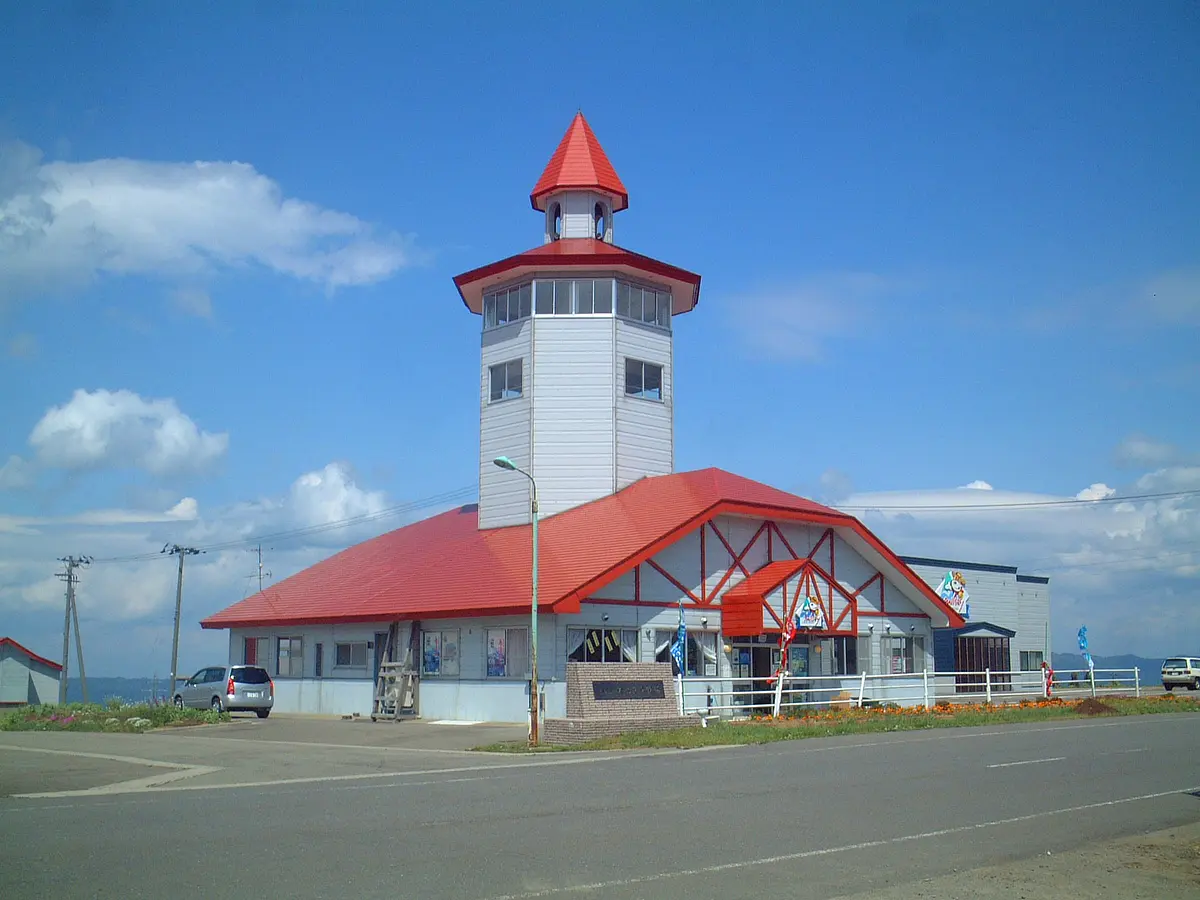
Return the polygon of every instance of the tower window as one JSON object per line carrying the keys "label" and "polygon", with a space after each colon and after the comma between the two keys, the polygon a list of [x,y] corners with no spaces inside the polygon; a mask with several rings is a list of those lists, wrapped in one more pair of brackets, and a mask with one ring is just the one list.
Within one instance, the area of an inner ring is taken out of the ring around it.
{"label": "tower window", "polygon": [[595,238],[599,240],[605,240],[607,235],[608,219],[605,206],[601,203],[596,203],[594,210]]}
{"label": "tower window", "polygon": [[532,285],[528,283],[490,293],[485,295],[483,303],[483,317],[485,330],[501,326],[531,316]]}
{"label": "tower window", "polygon": [[552,240],[557,240],[561,238],[562,234],[562,210],[559,203],[553,203],[548,210],[548,217],[550,228],[550,235]]}
{"label": "tower window", "polygon": [[617,290],[616,311],[618,316],[668,329],[670,328],[671,305],[671,294],[667,291],[662,291],[618,281]]}
{"label": "tower window", "polygon": [[626,357],[625,362],[625,395],[643,399],[662,401],[662,384],[663,366]]}
{"label": "tower window", "polygon": [[495,365],[489,367],[490,387],[490,402],[498,401],[522,397],[522,359],[519,358]]}

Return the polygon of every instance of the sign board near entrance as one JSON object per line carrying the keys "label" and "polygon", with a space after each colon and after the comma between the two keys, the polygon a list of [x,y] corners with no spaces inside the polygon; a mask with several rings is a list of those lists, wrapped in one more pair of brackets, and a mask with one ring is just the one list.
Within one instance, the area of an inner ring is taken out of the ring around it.
{"label": "sign board near entrance", "polygon": [[661,679],[653,680],[601,681],[593,681],[592,686],[594,699],[598,701],[653,700],[662,700],[666,698],[665,685]]}

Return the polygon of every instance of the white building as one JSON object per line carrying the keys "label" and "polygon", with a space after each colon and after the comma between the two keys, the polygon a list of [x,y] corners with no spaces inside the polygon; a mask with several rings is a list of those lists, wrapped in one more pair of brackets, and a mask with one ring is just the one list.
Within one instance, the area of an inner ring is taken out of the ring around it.
{"label": "white building", "polygon": [[[358,544],[208,618],[203,627],[230,629],[230,662],[264,664],[275,677],[277,710],[368,714],[378,665],[413,646],[421,661],[419,713],[430,719],[524,721],[529,710],[532,513],[530,482],[536,482],[539,523],[539,675],[548,717],[564,716],[567,662],[665,661],[682,610],[687,632],[686,670],[718,691],[746,678],[771,676],[779,664],[779,633],[806,607],[812,618],[788,653],[793,672],[853,677],[863,672],[919,673],[932,666],[935,630],[963,628],[964,617],[854,517],[719,469],[674,473],[673,320],[697,307],[700,276],[615,245],[613,216],[628,207],[628,194],[583,116],[578,114],[530,196],[545,221],[540,246],[454,278],[464,305],[481,319],[479,501]],[[521,472],[493,464],[506,456]]]}
{"label": "white building", "polygon": [[62,666],[32,652],[11,638],[0,636],[0,707],[10,706],[48,704],[56,703],[58,698],[59,680]]}

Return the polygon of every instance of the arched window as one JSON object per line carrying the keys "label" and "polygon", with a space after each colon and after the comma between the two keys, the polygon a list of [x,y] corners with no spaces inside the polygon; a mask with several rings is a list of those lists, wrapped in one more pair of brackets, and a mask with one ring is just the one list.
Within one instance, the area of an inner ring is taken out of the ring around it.
{"label": "arched window", "polygon": [[594,210],[595,238],[599,240],[605,240],[607,234],[608,220],[606,209],[603,203],[596,203]]}
{"label": "arched window", "polygon": [[562,234],[562,212],[560,204],[556,203],[552,204],[548,211],[548,220],[550,228],[550,235],[552,240],[557,240],[561,238]]}

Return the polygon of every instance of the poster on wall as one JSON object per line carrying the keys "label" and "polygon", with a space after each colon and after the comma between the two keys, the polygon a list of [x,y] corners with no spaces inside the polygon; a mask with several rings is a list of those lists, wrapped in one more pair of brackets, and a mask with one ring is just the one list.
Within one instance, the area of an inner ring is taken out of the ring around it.
{"label": "poster on wall", "polygon": [[806,677],[808,674],[809,658],[809,647],[806,645],[792,645],[789,649],[789,674],[794,677]]}
{"label": "poster on wall", "polygon": [[441,633],[435,632],[423,634],[423,671],[427,674],[441,674]]}
{"label": "poster on wall", "polygon": [[506,672],[505,633],[503,629],[488,630],[487,645],[487,676],[492,677],[503,677]]}
{"label": "poster on wall", "polygon": [[937,590],[937,595],[957,613],[965,619],[970,619],[969,595],[966,589],[966,580],[961,572],[955,571],[948,571],[944,576]]}

